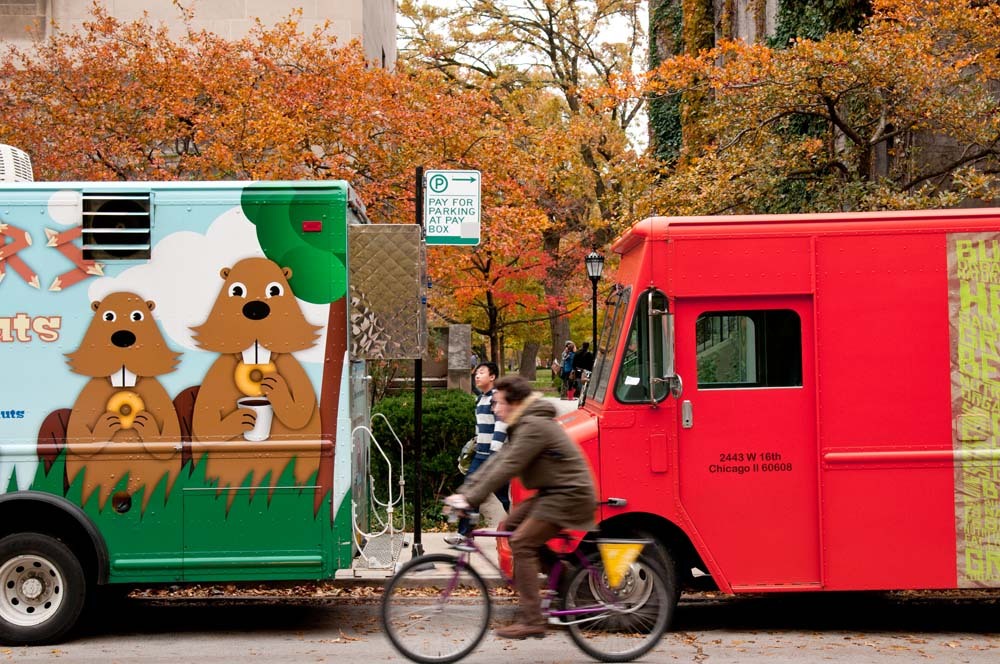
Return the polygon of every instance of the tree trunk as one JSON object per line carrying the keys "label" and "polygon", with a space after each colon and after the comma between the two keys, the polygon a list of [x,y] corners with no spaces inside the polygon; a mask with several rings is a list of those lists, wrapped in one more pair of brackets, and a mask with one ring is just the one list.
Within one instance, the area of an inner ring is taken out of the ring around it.
{"label": "tree trunk", "polygon": [[569,332],[569,321],[567,316],[560,316],[550,320],[550,327],[553,341],[551,353],[553,357],[548,360],[550,364],[552,359],[559,361],[561,358],[562,352],[565,346],[565,342],[570,339]]}
{"label": "tree trunk", "polygon": [[500,345],[499,314],[493,295],[492,291],[486,291],[486,303],[487,325],[486,336],[488,337],[490,345],[489,351],[490,361],[502,368],[502,355]]}
{"label": "tree trunk", "polygon": [[[556,261],[548,277],[543,284],[547,296],[553,301],[562,303],[564,299],[565,284],[569,271],[569,267],[560,255],[559,249],[561,232],[545,232],[543,243],[545,251]],[[546,365],[550,364],[552,359],[559,359],[566,340],[569,339],[569,322],[564,307],[549,308],[549,322],[552,347],[551,353],[553,357],[547,358]]]}
{"label": "tree trunk", "polygon": [[527,341],[524,345],[521,354],[518,374],[532,381],[536,380],[536,372],[537,356],[539,348],[539,343],[532,341]]}

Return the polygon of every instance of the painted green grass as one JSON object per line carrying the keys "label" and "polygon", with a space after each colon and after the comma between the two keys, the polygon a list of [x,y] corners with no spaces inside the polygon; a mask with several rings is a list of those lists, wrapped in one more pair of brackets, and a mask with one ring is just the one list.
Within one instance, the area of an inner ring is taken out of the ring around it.
{"label": "painted green grass", "polygon": [[[112,561],[112,581],[256,580],[329,577],[340,567],[351,563],[351,530],[348,494],[335,522],[331,521],[330,494],[325,497],[318,512],[314,514],[314,475],[306,485],[295,486],[293,457],[282,472],[273,493],[268,487],[235,489],[236,495],[227,510],[229,489],[219,491],[217,483],[204,475],[205,463],[189,464],[181,469],[168,496],[166,476],[158,482],[144,512],[141,507],[147,486],[132,494],[132,508],[123,514],[115,511],[111,497],[100,510],[98,489],[82,504],[84,469],[73,481],[64,496],[82,508],[104,536]],[[322,571],[294,573],[269,571],[260,567],[182,570],[178,565],[165,565],[161,570],[128,571],[115,569],[115,562],[131,559],[157,558],[178,560],[182,557],[223,557],[258,556],[265,554],[277,556],[323,554]],[[65,474],[65,451],[56,460],[47,474],[41,462],[31,489],[62,496]],[[126,475],[115,485],[112,495],[126,489],[128,479]],[[268,476],[260,484],[271,484]]]}

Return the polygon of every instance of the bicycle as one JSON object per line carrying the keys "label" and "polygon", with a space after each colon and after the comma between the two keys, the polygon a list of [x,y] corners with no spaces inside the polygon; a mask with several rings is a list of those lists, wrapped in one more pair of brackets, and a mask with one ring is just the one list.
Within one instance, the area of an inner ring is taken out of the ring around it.
{"label": "bicycle", "polygon": [[[654,557],[643,551],[651,540],[615,540],[587,537],[581,540],[563,532],[555,539],[565,545],[556,550],[548,547],[555,559],[548,577],[547,590],[542,592],[542,610],[550,625],[565,629],[575,644],[588,655],[603,662],[629,662],[645,654],[657,644],[670,623],[677,598],[673,574]],[[497,570],[509,587],[513,581],[476,545],[475,537],[510,538],[512,531],[474,530],[460,543],[451,546],[457,554],[431,554],[412,559],[400,568],[384,589],[381,611],[382,625],[393,647],[408,659],[422,664],[455,662],[474,651],[488,631],[492,609],[491,597],[485,580],[470,564],[475,553]],[[616,553],[605,567],[600,551]],[[418,589],[433,586],[438,592],[428,595]],[[569,569],[563,584],[563,570]]]}

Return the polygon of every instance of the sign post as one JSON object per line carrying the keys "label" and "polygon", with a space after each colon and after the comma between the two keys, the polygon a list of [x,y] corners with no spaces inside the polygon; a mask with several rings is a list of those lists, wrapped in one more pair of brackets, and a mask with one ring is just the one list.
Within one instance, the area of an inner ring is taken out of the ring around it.
{"label": "sign post", "polygon": [[[414,445],[415,449],[414,460],[414,485],[417,489],[414,495],[414,536],[412,550],[412,558],[421,557],[424,553],[422,542],[422,504],[420,482],[422,475],[422,395],[423,391],[422,374],[422,358],[418,357],[414,361]],[[417,225],[422,225],[422,215],[423,209],[421,202],[423,195],[423,166],[417,166],[415,184],[416,188],[415,220]],[[404,469],[400,468],[401,474]]]}
{"label": "sign post", "polygon": [[481,173],[476,170],[429,170],[425,172],[423,204],[425,236],[427,245],[476,245],[480,244],[481,218]]}

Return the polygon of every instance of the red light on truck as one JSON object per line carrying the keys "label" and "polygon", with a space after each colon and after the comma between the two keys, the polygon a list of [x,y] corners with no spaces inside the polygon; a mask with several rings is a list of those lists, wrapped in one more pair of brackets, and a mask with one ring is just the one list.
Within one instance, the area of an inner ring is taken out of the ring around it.
{"label": "red light on truck", "polygon": [[322,221],[302,221],[302,232],[322,232]]}

